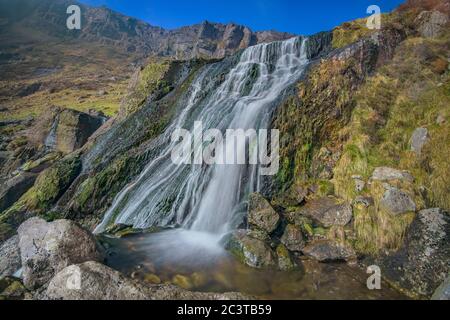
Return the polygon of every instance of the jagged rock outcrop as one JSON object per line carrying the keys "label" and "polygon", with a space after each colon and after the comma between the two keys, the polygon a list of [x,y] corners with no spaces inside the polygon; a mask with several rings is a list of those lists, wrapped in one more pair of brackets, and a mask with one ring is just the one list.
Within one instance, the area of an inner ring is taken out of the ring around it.
{"label": "jagged rock outcrop", "polygon": [[40,287],[46,283],[57,273],[69,265],[91,261],[102,261],[102,255],[99,250],[95,239],[91,234],[72,221],[66,220],[59,220],[49,223],[42,219],[38,218],[31,218],[22,224],[18,229],[20,253],[23,266],[23,275],[24,283],[27,288],[34,289]]}
{"label": "jagged rock outcrop", "polygon": [[[221,58],[254,44],[279,40],[284,40],[293,36],[287,33],[272,31],[253,32],[249,28],[231,23],[226,25],[217,23],[205,22],[172,30],[166,30],[162,28],[150,25],[137,19],[123,15],[105,7],[93,7],[79,3],[82,16],[82,29],[73,31],[66,29],[66,10],[68,6],[76,3],[66,0],[16,0],[13,6],[8,0],[1,0],[0,5],[0,18],[4,18],[7,23],[1,27],[6,30],[14,30],[15,25],[20,24],[24,27],[35,30],[39,30],[50,37],[58,38],[63,37],[86,42],[94,42],[109,46],[115,47],[130,54],[136,53],[142,56],[168,56],[180,59],[186,59],[198,57],[209,58]],[[20,10],[21,15],[17,15],[14,10]]]}
{"label": "jagged rock outcrop", "polygon": [[415,23],[417,26],[418,31],[422,37],[429,38],[437,37],[441,34],[444,29],[448,27],[449,17],[445,14],[438,11],[422,11],[416,19]]}

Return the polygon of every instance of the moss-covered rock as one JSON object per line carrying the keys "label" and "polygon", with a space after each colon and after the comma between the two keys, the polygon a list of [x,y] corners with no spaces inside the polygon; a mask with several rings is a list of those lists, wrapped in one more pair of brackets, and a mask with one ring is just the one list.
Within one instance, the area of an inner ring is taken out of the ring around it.
{"label": "moss-covered rock", "polygon": [[281,270],[285,271],[289,271],[295,269],[297,266],[295,262],[292,258],[288,249],[282,244],[281,243],[278,247],[277,245],[276,251],[278,259],[278,268]]}
{"label": "moss-covered rock", "polygon": [[52,166],[41,173],[36,180],[34,186],[30,189],[11,207],[0,214],[0,227],[3,240],[12,234],[16,228],[32,214],[45,214],[56,202],[67,189],[78,175],[81,169],[81,162],[77,154],[67,156],[67,157],[57,162]]}
{"label": "moss-covered rock", "polygon": [[277,258],[275,252],[263,241],[249,237],[246,230],[239,230],[231,234],[226,244],[226,249],[238,259],[242,263],[254,268],[268,268],[277,266]]}

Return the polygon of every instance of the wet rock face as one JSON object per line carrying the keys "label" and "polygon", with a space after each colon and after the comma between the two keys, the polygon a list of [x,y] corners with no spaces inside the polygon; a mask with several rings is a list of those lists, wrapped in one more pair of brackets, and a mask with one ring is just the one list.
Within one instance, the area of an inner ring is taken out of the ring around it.
{"label": "wet rock face", "polygon": [[19,238],[17,235],[12,237],[3,243],[0,247],[0,277],[12,276],[17,271],[21,268],[21,260],[19,246]]}
{"label": "wet rock face", "polygon": [[252,298],[239,293],[204,293],[190,292],[174,286],[168,285],[158,285],[150,286],[127,278],[120,273],[112,269],[97,262],[90,261],[82,264],[72,265],[60,271],[50,282],[45,294],[45,298],[51,300],[243,300]]}
{"label": "wet rock face", "polygon": [[277,265],[277,260],[276,255],[269,245],[263,241],[250,237],[246,230],[238,230],[232,234],[226,245],[226,249],[232,253],[238,260],[247,265],[254,268],[262,268],[273,267]]}
{"label": "wet rock face", "polygon": [[302,250],[304,254],[313,258],[321,262],[344,261],[351,261],[356,259],[356,255],[353,249],[347,245],[343,244],[330,240],[319,240],[314,242],[313,242],[307,246]]}
{"label": "wet rock face", "polygon": [[268,233],[269,234],[273,232],[278,226],[280,222],[280,217],[278,213],[274,210],[270,204],[260,193],[255,193],[250,196],[249,200],[248,217],[248,221],[250,225],[255,227]]}
{"label": "wet rock face", "polygon": [[422,11],[416,19],[415,22],[417,26],[417,29],[422,37],[430,38],[439,36],[446,27],[449,21],[448,16],[438,11]]}
{"label": "wet rock face", "polygon": [[379,264],[384,275],[404,288],[422,296],[431,296],[447,277],[450,271],[450,245],[450,218],[449,214],[440,209],[428,209],[420,211],[407,232],[404,243],[400,250],[384,257],[380,259]]}
{"label": "wet rock face", "polygon": [[344,226],[348,224],[351,220],[353,215],[351,205],[344,203],[338,203],[336,199],[327,197],[314,200],[306,204],[298,213],[299,214],[310,218],[316,221],[325,227],[338,226]]}
{"label": "wet rock face", "polygon": [[81,263],[87,261],[98,261],[102,260],[102,256],[98,250],[95,238],[88,232],[83,229],[77,224],[68,220],[59,220],[49,223],[42,219],[38,218],[31,218],[22,224],[18,229],[19,239],[19,244],[23,269],[24,284],[28,288],[32,289],[40,287],[51,279],[55,274],[71,264]]}
{"label": "wet rock face", "polygon": [[391,186],[388,190],[386,190],[380,202],[380,206],[387,210],[389,212],[394,215],[398,215],[403,213],[412,212],[416,211],[416,205],[410,196],[405,192]]}

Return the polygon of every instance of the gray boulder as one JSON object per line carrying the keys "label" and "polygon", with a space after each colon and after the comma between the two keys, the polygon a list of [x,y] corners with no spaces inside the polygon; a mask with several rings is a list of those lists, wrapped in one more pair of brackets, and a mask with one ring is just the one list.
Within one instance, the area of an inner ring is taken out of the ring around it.
{"label": "gray boulder", "polygon": [[284,232],[280,240],[285,245],[287,249],[293,252],[301,252],[305,245],[305,241],[300,227],[290,224],[289,223],[286,227]]}
{"label": "gray boulder", "polygon": [[378,265],[383,269],[383,275],[401,287],[409,290],[418,295],[430,297],[445,280],[450,272],[450,218],[449,214],[440,209],[429,209],[420,211],[407,231],[403,245],[397,252],[393,252],[379,259]]}
{"label": "gray boulder", "polygon": [[420,15],[416,18],[415,23],[419,32],[421,36],[428,38],[433,37],[437,37],[444,31],[449,20],[448,16],[438,11],[424,11],[419,14]]}
{"label": "gray boulder", "polygon": [[416,212],[416,205],[410,196],[405,192],[391,186],[388,190],[386,190],[380,202],[380,206],[392,214],[397,215],[408,212]]}
{"label": "gray boulder", "polygon": [[318,240],[311,243],[302,250],[304,254],[313,258],[321,262],[344,261],[352,261],[356,259],[356,254],[354,250],[349,246],[345,244],[330,240]]}
{"label": "gray boulder", "polygon": [[59,220],[49,223],[42,219],[35,217],[24,222],[18,229],[19,239],[19,244],[23,269],[23,273],[24,283],[26,287],[32,289],[37,288],[48,282],[54,275],[69,265],[91,261],[102,261],[102,256],[97,247],[96,241],[92,234],[82,228],[77,224],[72,221],[66,220]]}
{"label": "gray boulder", "polygon": [[411,139],[411,150],[417,154],[418,155],[420,155],[422,151],[423,146],[427,143],[429,139],[428,130],[425,128],[417,128],[413,133]]}
{"label": "gray boulder", "polygon": [[129,279],[120,273],[108,267],[97,262],[88,261],[82,264],[68,266],[59,272],[50,282],[46,290],[45,298],[51,300],[242,300],[252,298],[238,293],[202,293],[190,292],[175,286],[169,285],[157,285],[153,286]]}
{"label": "gray boulder", "polygon": [[231,235],[226,244],[226,249],[231,253],[242,263],[254,268],[265,268],[277,266],[277,260],[275,252],[263,241],[249,237],[247,230],[238,230]]}
{"label": "gray boulder", "polygon": [[379,167],[374,170],[374,171],[371,178],[373,180],[382,181],[399,180],[412,182],[414,181],[414,177],[407,171],[400,170],[388,167]]}
{"label": "gray boulder", "polygon": [[434,293],[431,298],[431,300],[450,300],[450,275],[449,275],[442,284],[438,287]]}
{"label": "gray boulder", "polygon": [[21,260],[19,246],[19,238],[17,235],[12,237],[3,243],[0,247],[0,277],[12,276],[17,271],[21,268]]}
{"label": "gray boulder", "polygon": [[333,198],[325,197],[309,202],[296,213],[297,214],[311,218],[325,227],[338,226],[345,226],[351,221],[353,214],[351,205],[347,203],[339,203],[337,199]]}
{"label": "gray boulder", "polygon": [[278,226],[280,222],[280,216],[273,208],[270,204],[261,194],[257,193],[252,193],[249,198],[248,217],[248,221],[251,226],[263,230],[269,234],[273,232]]}

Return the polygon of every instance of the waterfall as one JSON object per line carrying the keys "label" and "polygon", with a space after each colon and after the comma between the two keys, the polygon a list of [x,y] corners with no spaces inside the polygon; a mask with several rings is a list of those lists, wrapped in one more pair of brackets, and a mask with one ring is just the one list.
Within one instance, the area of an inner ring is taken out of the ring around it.
{"label": "waterfall", "polygon": [[[139,228],[176,225],[189,230],[217,235],[223,234],[238,227],[246,212],[246,203],[249,193],[261,190],[260,165],[176,165],[171,160],[171,152],[177,143],[170,139],[173,131],[178,128],[184,128],[196,134],[203,134],[193,130],[195,121],[202,121],[203,130],[214,128],[224,132],[228,129],[261,129],[269,127],[271,115],[282,93],[299,80],[308,62],[306,55],[306,38],[299,37],[283,41],[257,45],[243,50],[238,63],[228,71],[222,83],[211,90],[208,75],[221,66],[225,62],[220,62],[204,67],[190,86],[190,95],[180,113],[162,135],[157,138],[163,146],[156,157],[152,159],[137,179],[122,190],[116,197],[96,232],[102,232],[112,222],[130,225]],[[198,150],[193,149],[193,154],[202,152],[202,144]],[[245,152],[245,146],[243,150],[238,148],[237,152]]]}

